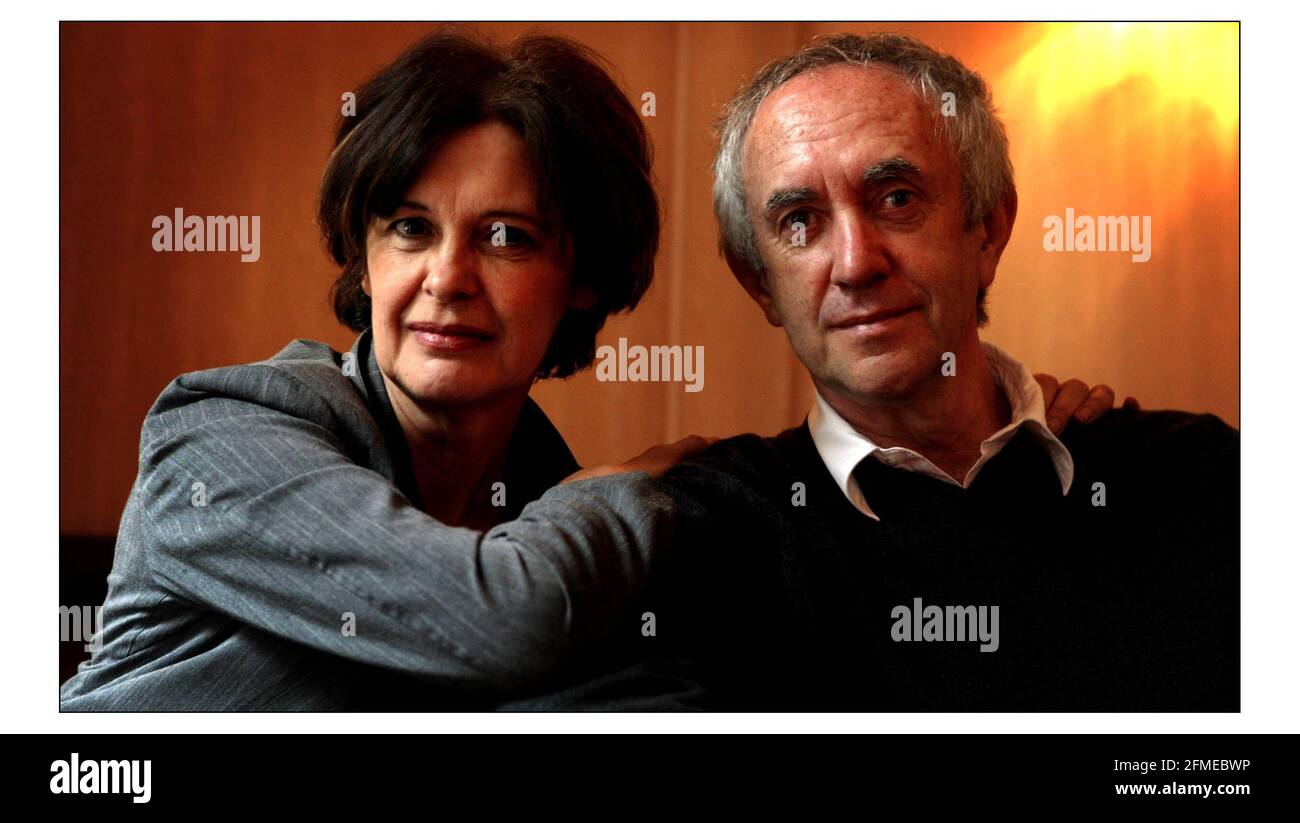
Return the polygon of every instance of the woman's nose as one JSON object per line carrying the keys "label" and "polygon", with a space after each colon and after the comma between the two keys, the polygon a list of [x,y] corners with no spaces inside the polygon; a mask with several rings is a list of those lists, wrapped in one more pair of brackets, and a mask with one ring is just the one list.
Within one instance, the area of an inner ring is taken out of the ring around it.
{"label": "woman's nose", "polygon": [[471,238],[449,237],[431,251],[423,286],[424,292],[443,303],[469,298],[478,294],[481,289],[479,258]]}

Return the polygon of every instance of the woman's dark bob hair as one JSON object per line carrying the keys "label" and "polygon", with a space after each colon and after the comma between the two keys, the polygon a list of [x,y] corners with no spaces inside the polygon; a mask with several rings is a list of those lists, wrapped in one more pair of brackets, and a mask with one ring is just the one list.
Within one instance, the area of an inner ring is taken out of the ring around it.
{"label": "woman's dark bob hair", "polygon": [[432,151],[456,132],[480,123],[496,121],[515,129],[528,148],[544,215],[556,219],[573,250],[572,287],[593,289],[597,297],[593,308],[566,312],[537,371],[539,377],[566,377],[593,363],[596,335],[610,314],[635,306],[651,283],[661,216],[651,177],[651,147],[639,114],[604,68],[603,59],[584,46],[559,37],[528,36],[503,49],[472,37],[440,31],[424,38],[367,81],[357,93],[355,115],[342,117],[321,185],[318,219],[328,252],[343,269],[332,289],[333,308],[340,321],[358,333],[371,326],[371,301],[361,287],[366,268],[366,232],[373,218],[393,215]]}

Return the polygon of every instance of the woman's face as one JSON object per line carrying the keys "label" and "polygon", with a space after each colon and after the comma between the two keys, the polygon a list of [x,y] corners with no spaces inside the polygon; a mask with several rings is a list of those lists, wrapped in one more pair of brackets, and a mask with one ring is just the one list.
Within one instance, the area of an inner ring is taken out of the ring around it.
{"label": "woman's face", "polygon": [[362,286],[372,301],[372,323],[377,363],[387,379],[417,403],[444,404],[476,403],[527,391],[565,309],[590,307],[594,296],[587,290],[575,295],[570,288],[570,259],[558,227],[545,224],[539,210],[536,186],[523,142],[512,128],[490,121],[465,129],[447,140],[431,154],[422,172],[394,214],[373,220],[367,235],[367,272]]}

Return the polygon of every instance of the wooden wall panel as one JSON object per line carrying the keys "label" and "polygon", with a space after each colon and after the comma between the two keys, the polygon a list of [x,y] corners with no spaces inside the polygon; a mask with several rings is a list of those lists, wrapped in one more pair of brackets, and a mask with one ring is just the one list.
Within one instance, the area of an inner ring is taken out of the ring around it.
{"label": "wooden wall panel", "polygon": [[[345,348],[353,336],[334,321],[325,296],[335,273],[320,247],[313,220],[316,192],[341,96],[432,27],[419,24],[64,24],[61,28],[60,450],[61,530],[68,534],[112,534],[134,476],[140,421],[160,390],[180,372],[266,358],[297,336]],[[1237,424],[1237,243],[1236,120],[1216,122],[1197,100],[1173,99],[1142,73],[1077,98],[1070,109],[1044,114],[1041,57],[1025,58],[1055,30],[1022,24],[886,24],[952,52],[986,75],[1008,118],[1021,192],[1021,216],[994,289],[989,336],[1038,369],[1110,383],[1150,405],[1212,411]],[[535,393],[585,464],[612,461],[685,434],[772,433],[801,420],[811,400],[810,385],[779,330],[769,328],[718,257],[711,201],[712,119],[745,74],[821,32],[883,28],[872,24],[484,24],[474,27],[502,41],[535,29],[572,36],[607,56],[632,99],[654,91],[658,113],[646,121],[656,149],[655,172],[667,218],[656,283],[635,313],[610,319],[600,341],[705,346],[705,391],[687,394],[679,384],[599,383],[591,372],[538,386]],[[1049,255],[1041,252],[1041,217],[1070,204],[1082,210],[1144,209],[1156,219],[1157,253],[1146,267],[1118,265],[1105,255]],[[157,253],[150,248],[152,218],[178,207],[195,214],[260,214],[262,259],[245,265],[236,255]]]}

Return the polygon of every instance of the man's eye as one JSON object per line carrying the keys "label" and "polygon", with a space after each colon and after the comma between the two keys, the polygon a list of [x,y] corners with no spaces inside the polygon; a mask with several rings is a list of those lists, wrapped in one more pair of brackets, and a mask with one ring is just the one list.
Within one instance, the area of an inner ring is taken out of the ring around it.
{"label": "man's eye", "polygon": [[[886,202],[894,208],[901,208],[907,205],[911,202],[915,195],[911,192],[904,189],[900,189],[889,193],[885,198]],[[901,203],[898,198],[902,198]]]}
{"label": "man's eye", "polygon": [[790,213],[782,220],[782,229],[791,230],[797,228],[796,224],[800,224],[803,228],[807,229],[810,224],[810,213],[805,209],[800,209]]}
{"label": "man's eye", "polygon": [[530,234],[522,229],[514,227],[508,227],[506,233],[508,242],[512,245],[519,245],[524,246],[533,244],[534,240]]}

